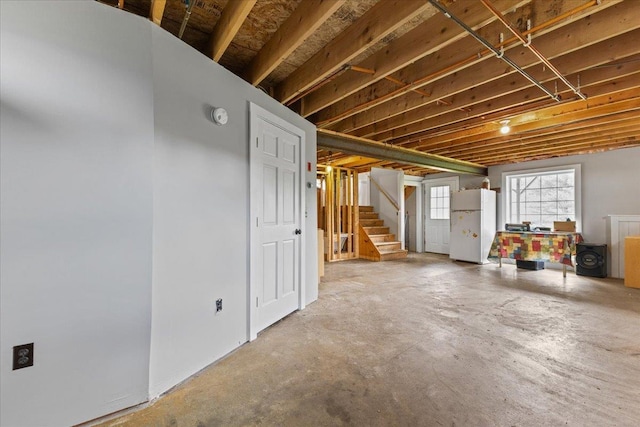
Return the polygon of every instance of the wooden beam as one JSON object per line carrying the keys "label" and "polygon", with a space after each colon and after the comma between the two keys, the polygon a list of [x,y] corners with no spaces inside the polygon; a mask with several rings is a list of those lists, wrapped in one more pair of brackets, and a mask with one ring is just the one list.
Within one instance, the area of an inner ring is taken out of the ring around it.
{"label": "wooden beam", "polygon": [[[432,101],[427,103],[413,95],[409,98],[416,104],[423,103],[422,107],[410,108],[405,101],[406,111],[351,132],[356,136],[373,137],[378,140],[394,140],[410,134],[419,132],[424,129],[423,123],[434,117],[459,109],[467,109],[478,103],[493,100],[495,104],[501,104],[500,98],[532,87],[532,83],[515,72],[498,79],[494,79],[479,70],[469,70],[459,74],[457,79],[450,77],[430,87],[433,93],[448,99],[451,105],[443,106]],[[608,62],[640,53],[640,45],[636,42],[640,36],[640,29],[638,29],[591,46],[585,50],[576,51],[554,59],[555,64],[567,75],[575,74],[572,78],[577,79],[579,74],[582,82],[598,81],[598,74],[615,73],[616,69],[590,71],[589,69]],[[547,69],[533,66],[528,72],[543,83],[555,81],[555,76]],[[543,99],[544,92],[527,90],[527,96],[534,98],[521,98],[521,102],[525,102],[529,99]],[[476,82],[475,78],[478,74],[485,77],[486,84],[481,81]],[[618,57],[611,53],[612,46],[616,46],[616,54],[622,55]],[[376,115],[388,109],[380,108]],[[590,79],[584,78],[587,73]]]}
{"label": "wooden beam", "polygon": [[166,4],[166,0],[152,0],[151,3],[149,15],[149,19],[153,22],[159,26],[161,25]]}
{"label": "wooden beam", "polygon": [[[576,101],[538,110],[534,113],[529,113],[512,119],[510,124],[512,134],[557,126],[565,125],[568,123],[606,115],[616,114],[620,112],[640,109],[640,87],[631,89],[613,94],[609,94],[591,98],[586,101]],[[482,140],[494,135],[499,131],[500,123],[487,123],[479,126],[450,134],[441,135],[437,137],[423,139],[418,146],[414,147],[419,149],[431,147],[438,142],[448,143],[455,140],[467,142]]]}
{"label": "wooden beam", "polygon": [[218,62],[235,36],[248,15],[255,4],[257,0],[232,0],[227,3],[212,33],[209,44],[210,48],[209,52],[211,57],[214,61]]}
{"label": "wooden beam", "polygon": [[446,157],[433,155],[421,152],[392,146],[374,141],[325,130],[318,130],[317,145],[320,147],[337,149],[345,153],[357,154],[366,156],[392,160],[403,163],[414,165],[423,166],[444,171],[466,174],[487,175],[487,169],[483,166],[478,164],[451,159]]}
{"label": "wooden beam", "polygon": [[118,7],[119,9],[123,9],[124,8],[124,4],[125,0],[118,0]]}
{"label": "wooden beam", "polygon": [[514,143],[521,144],[539,144],[551,142],[558,140],[566,141],[598,135],[604,135],[635,128],[640,129],[640,121],[637,110],[625,111],[627,112],[582,121],[553,128],[545,128],[520,134],[496,135],[489,138],[470,142],[453,141],[436,146],[424,147],[430,153],[454,157],[462,156],[469,152],[476,153],[495,151],[511,147]]}
{"label": "wooden beam", "polygon": [[[330,126],[331,124],[402,95],[417,85],[423,86],[465,68],[494,57],[488,49],[469,55],[469,39],[463,39],[438,52],[423,58],[397,72],[395,77],[409,84],[403,88],[393,87],[387,87],[380,82],[363,89],[319,112],[315,118],[317,127],[337,129]],[[543,2],[535,2],[522,9],[513,17],[524,21],[532,15],[539,23],[530,30],[531,37],[539,37],[586,16],[595,13],[620,2],[620,0],[608,0],[594,6],[589,2],[577,7],[574,1],[565,1],[558,4],[558,8],[548,8]],[[504,31],[503,25],[497,21],[477,31],[488,40],[496,40],[499,33]],[[518,45],[513,38],[505,41],[503,46],[507,52]]]}
{"label": "wooden beam", "polygon": [[598,127],[590,127],[588,121],[580,122],[582,132],[570,131],[554,134],[545,134],[532,138],[525,138],[518,135],[511,137],[507,136],[499,140],[495,139],[467,145],[463,148],[458,148],[454,151],[448,149],[434,150],[430,153],[464,159],[479,159],[493,156],[497,157],[514,150],[533,150],[553,144],[558,144],[568,146],[575,143],[579,143],[606,138],[631,136],[636,135],[640,137],[640,123],[637,119],[629,120],[626,126],[624,122],[614,123],[605,130],[597,130]]}
{"label": "wooden beam", "polygon": [[382,0],[377,3],[359,19],[321,49],[311,58],[276,87],[275,96],[280,102],[286,103],[334,73],[358,55],[409,20],[422,12],[429,6],[425,0]]}
{"label": "wooden beam", "polygon": [[[350,132],[381,120],[433,102],[438,99],[468,90],[496,79],[516,75],[515,70],[505,68],[502,61],[487,61],[445,78],[440,78],[426,86],[422,86],[425,91],[431,94],[430,98],[409,94],[378,105],[330,127],[333,131]],[[632,11],[636,6],[628,2],[623,2],[595,14],[589,19],[582,19],[539,38],[535,39],[536,46],[552,59],[600,43],[606,43],[606,39],[640,28],[640,15]],[[520,46],[509,52],[510,57],[517,57],[519,65],[528,70],[538,64],[537,58],[526,48]],[[617,55],[617,45],[606,50],[609,54]],[[595,48],[590,48],[588,57],[598,52]],[[558,43],[559,39],[567,42]],[[606,62],[613,60],[609,58]]]}
{"label": "wooden beam", "polygon": [[[406,141],[412,141],[427,133],[431,136],[452,132],[462,126],[468,127],[491,121],[499,121],[507,116],[512,116],[532,111],[556,104],[533,86],[509,95],[503,96],[496,99],[482,100],[476,104],[465,103],[465,109],[454,109],[463,100],[455,99],[451,106],[442,107],[441,114],[429,113],[425,107],[423,111],[425,119],[419,122],[422,129],[421,134],[414,134],[406,138],[399,139],[393,142],[408,146]],[[584,84],[583,87],[589,96],[598,96],[637,86],[639,81],[640,65],[640,57],[630,57],[629,61],[617,67],[609,67],[584,71],[581,75],[588,84]],[[564,98],[570,99],[570,94],[568,90],[559,94]],[[577,75],[569,75],[576,81]],[[443,122],[448,124],[443,126]]]}
{"label": "wooden beam", "polygon": [[265,78],[318,28],[323,23],[341,7],[346,0],[307,0],[298,6],[290,16],[280,27],[254,58],[245,73],[245,79],[253,85],[257,85]]}
{"label": "wooden beam", "polygon": [[[437,13],[432,17],[370,56],[358,65],[363,68],[375,70],[374,74],[352,74],[344,75],[306,96],[302,115],[306,117],[361,89],[378,81],[413,62],[442,49],[467,36],[466,32],[450,19],[440,13]],[[496,20],[495,16],[480,3],[459,2],[451,6],[452,12],[471,27],[476,29]],[[532,0],[501,0],[494,3],[503,13],[514,8],[521,7]],[[465,42],[472,43],[468,36]]]}
{"label": "wooden beam", "polygon": [[467,158],[494,164],[498,164],[507,163],[515,159],[521,159],[534,156],[545,156],[550,157],[560,155],[565,155],[578,151],[591,149],[605,145],[609,147],[614,146],[619,147],[636,145],[640,146],[640,138],[637,132],[624,134],[604,136],[594,138],[589,138],[578,141],[573,141],[568,143],[562,142],[558,142],[550,144],[539,144],[533,147],[515,146],[512,149],[503,151],[499,155],[467,156]]}
{"label": "wooden beam", "polygon": [[[442,128],[442,124],[458,120],[467,121],[476,117],[485,116],[493,111],[502,111],[504,115],[506,110],[535,101],[543,103],[548,99],[542,92],[521,78],[505,78],[486,85],[479,86],[451,98],[451,105],[442,106],[435,103],[409,111],[405,114],[382,121],[374,126],[363,128],[353,134],[378,140],[401,142],[412,139],[435,128]],[[614,92],[637,85],[640,62],[630,62],[619,67],[591,68],[598,64],[588,64],[591,59],[598,60],[598,53],[592,56],[582,55],[583,63],[566,75],[576,81],[580,78],[589,96],[598,96],[608,92]],[[559,93],[567,101],[575,98],[574,94],[567,90]],[[634,48],[640,52],[640,46],[635,43]],[[546,82],[555,79],[540,79]],[[599,51],[605,55],[607,51]]]}

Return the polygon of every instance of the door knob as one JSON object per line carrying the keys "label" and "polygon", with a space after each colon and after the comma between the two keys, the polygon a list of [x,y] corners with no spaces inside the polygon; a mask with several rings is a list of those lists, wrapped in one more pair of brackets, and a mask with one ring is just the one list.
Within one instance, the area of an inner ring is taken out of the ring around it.
{"label": "door knob", "polygon": [[300,235],[301,233],[301,229],[296,229],[295,232],[296,235]]}

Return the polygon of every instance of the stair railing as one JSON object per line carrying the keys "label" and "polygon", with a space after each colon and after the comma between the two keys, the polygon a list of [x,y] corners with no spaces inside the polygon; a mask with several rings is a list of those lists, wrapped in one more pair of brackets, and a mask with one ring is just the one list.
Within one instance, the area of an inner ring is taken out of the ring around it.
{"label": "stair railing", "polygon": [[400,208],[398,204],[377,182],[373,177],[373,176],[369,175],[370,180],[372,181],[377,188],[386,198],[395,208],[399,213],[400,209]]}

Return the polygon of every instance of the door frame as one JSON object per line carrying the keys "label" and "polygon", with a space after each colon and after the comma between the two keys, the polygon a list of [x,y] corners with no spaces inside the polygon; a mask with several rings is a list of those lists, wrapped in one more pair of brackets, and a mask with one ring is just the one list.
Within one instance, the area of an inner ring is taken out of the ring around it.
{"label": "door frame", "polygon": [[[415,196],[416,194],[416,229],[412,237],[416,239],[416,253],[420,253],[424,252],[424,246],[423,215],[423,184],[422,186],[423,179],[419,177],[415,177],[410,175],[405,175],[404,180],[404,185],[416,187]],[[405,210],[406,212],[406,205]]]}
{"label": "door frame", "polygon": [[[429,186],[434,185],[441,185],[447,183],[455,182],[455,185],[451,188],[451,192],[459,190],[459,176],[450,176],[446,177],[431,179],[424,179],[422,185],[423,183],[422,193],[423,191],[423,223],[422,238],[424,251],[427,252],[427,226],[428,222],[427,215],[430,215],[430,197],[428,197],[426,193]],[[451,231],[451,223],[449,223],[449,231]]]}
{"label": "door frame", "polygon": [[257,338],[258,331],[256,323],[257,312],[256,268],[255,264],[258,260],[258,250],[261,243],[257,225],[260,223],[258,202],[261,189],[260,181],[262,163],[259,150],[257,150],[257,142],[259,137],[260,121],[266,122],[298,137],[301,146],[298,152],[298,200],[299,206],[298,215],[299,227],[302,232],[299,237],[298,276],[298,310],[305,309],[305,285],[304,281],[305,275],[305,239],[306,231],[304,218],[305,206],[304,182],[305,140],[306,135],[304,131],[265,109],[251,102],[249,108],[249,174],[249,212],[249,247],[247,264],[249,273],[249,280],[247,293],[248,297],[247,304],[248,309],[247,328],[247,340],[251,341]]}

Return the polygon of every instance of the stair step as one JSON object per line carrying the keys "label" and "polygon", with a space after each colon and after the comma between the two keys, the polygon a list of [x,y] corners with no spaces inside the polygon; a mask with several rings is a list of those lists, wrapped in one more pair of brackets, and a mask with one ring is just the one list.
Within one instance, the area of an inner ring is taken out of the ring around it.
{"label": "stair step", "polygon": [[396,241],[395,236],[394,234],[369,234],[368,236],[371,242],[375,244],[382,242],[391,242]]}
{"label": "stair step", "polygon": [[381,251],[380,254],[380,260],[383,261],[406,258],[409,251],[400,249],[401,250],[385,251]]}
{"label": "stair step", "polygon": [[401,242],[397,241],[388,241],[384,242],[374,242],[375,245],[381,253],[384,252],[401,249]]}
{"label": "stair step", "polygon": [[359,213],[359,217],[361,220],[364,219],[378,219],[378,213],[372,212],[364,212],[360,211]]}
{"label": "stair step", "polygon": [[363,228],[367,233],[369,236],[373,234],[388,234],[389,232],[389,227],[381,226],[374,226],[370,227],[364,226]]}
{"label": "stair step", "polygon": [[374,212],[374,210],[373,206],[359,206],[359,211],[362,212]]}
{"label": "stair step", "polygon": [[383,226],[384,224],[384,220],[378,219],[366,219],[360,218],[360,224],[364,227]]}

